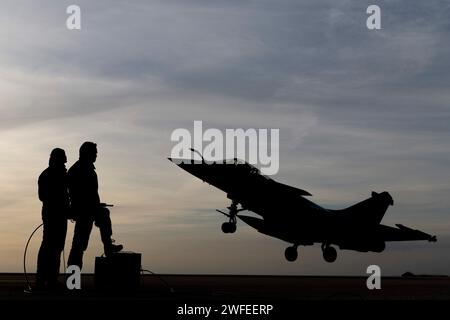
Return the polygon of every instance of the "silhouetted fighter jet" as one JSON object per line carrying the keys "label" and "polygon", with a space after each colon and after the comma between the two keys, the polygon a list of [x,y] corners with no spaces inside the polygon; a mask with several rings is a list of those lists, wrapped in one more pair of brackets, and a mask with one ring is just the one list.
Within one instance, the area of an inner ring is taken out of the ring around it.
{"label": "silhouetted fighter jet", "polygon": [[[371,197],[345,209],[339,210],[326,209],[305,198],[312,195],[309,192],[275,181],[266,176],[262,175],[258,169],[246,162],[236,159],[222,163],[208,163],[204,160],[200,161],[168,158],[180,167],[193,175],[225,192],[232,202],[228,208],[228,212],[218,211],[228,217],[229,221],[222,224],[222,232],[227,233],[234,233],[236,229],[237,218],[264,234],[277,238],[292,244],[285,251],[285,256],[288,261],[295,261],[298,256],[297,249],[299,245],[305,246],[320,243],[325,261],[334,262],[338,256],[333,244],[341,249],[354,250],[362,252],[382,252],[385,248],[385,241],[396,241],[427,240],[431,242],[436,242],[436,236],[398,224],[394,227],[384,225],[380,223],[388,207],[394,204],[393,197],[386,191],[380,193],[372,192]],[[239,214],[244,210],[250,210],[263,218]]]}

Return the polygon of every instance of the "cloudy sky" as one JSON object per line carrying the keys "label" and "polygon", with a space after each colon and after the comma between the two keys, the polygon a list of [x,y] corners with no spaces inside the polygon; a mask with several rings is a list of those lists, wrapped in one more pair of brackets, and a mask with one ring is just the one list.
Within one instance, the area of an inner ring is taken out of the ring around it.
{"label": "cloudy sky", "polygon": [[[381,8],[382,30],[371,31],[366,28],[366,9],[373,1],[228,0],[128,1],[80,1],[82,24],[80,32],[66,29],[66,9],[73,1],[0,1],[0,182],[0,272],[21,271],[23,250],[28,236],[40,220],[40,203],[37,198],[37,177],[47,164],[49,153],[53,147],[65,148],[70,165],[77,160],[79,145],[88,139],[98,143],[99,153],[97,164],[102,200],[116,204],[112,211],[115,238],[129,250],[143,253],[143,266],[157,273],[323,274],[364,275],[369,264],[379,264],[385,274],[398,275],[404,272],[449,274],[450,268],[450,90],[450,6],[447,1],[376,1]],[[369,196],[371,191],[389,190],[395,201],[382,222],[389,224],[400,223],[438,235],[438,243],[388,244],[386,252],[378,254],[341,251],[335,264],[324,263],[319,245],[299,249],[299,260],[292,264],[284,260],[285,242],[262,235],[239,222],[237,234],[224,234],[219,230],[224,218],[214,211],[230,204],[225,195],[182,171],[167,160],[174,143],[169,140],[175,128],[193,129],[193,120],[202,120],[204,128],[280,128],[280,170],[274,179],[310,191],[314,196],[312,200],[326,207],[337,208],[348,206]],[[92,271],[94,257],[102,253],[98,231],[94,229],[85,261],[87,271]],[[33,272],[41,233],[31,243],[27,266]],[[70,223],[66,244],[66,257],[70,247],[73,227]]]}

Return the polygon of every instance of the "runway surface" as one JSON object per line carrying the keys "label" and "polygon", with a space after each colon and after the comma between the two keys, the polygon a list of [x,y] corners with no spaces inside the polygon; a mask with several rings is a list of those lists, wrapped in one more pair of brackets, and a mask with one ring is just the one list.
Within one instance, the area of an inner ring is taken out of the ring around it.
{"label": "runway surface", "polygon": [[[26,293],[27,284],[24,275],[19,273],[2,273],[0,277],[0,300],[43,300],[47,299],[70,300],[89,300],[128,299],[170,301],[195,300],[209,302],[221,302],[227,300],[281,301],[292,300],[306,301],[315,300],[450,300],[450,277],[441,276],[389,277],[381,278],[381,290],[369,290],[366,285],[367,278],[363,277],[319,276],[266,276],[230,275],[142,275],[140,287],[136,290],[97,290],[94,285],[94,274],[82,275],[80,290],[61,290],[57,292],[38,292]],[[34,275],[29,275],[30,285],[34,286]],[[111,279],[111,286],[114,287],[114,279]],[[65,279],[61,276],[61,282],[65,284]]]}
{"label": "runway surface", "polygon": [[[386,314],[398,314],[407,319],[418,314],[446,312],[450,298],[450,278],[445,276],[435,277],[382,277],[380,290],[368,290],[365,277],[283,276],[215,275],[141,275],[140,286],[135,290],[114,289],[114,279],[107,290],[95,288],[94,275],[90,274],[81,276],[81,290],[68,290],[64,288],[55,292],[28,292],[24,274],[2,273],[0,277],[0,309],[27,318],[46,317],[52,314],[66,318],[89,319],[98,317],[104,319],[174,319],[178,320],[219,319],[299,319],[312,314],[318,318],[333,318],[342,316],[348,319],[356,318],[360,320],[362,314],[370,313],[373,318],[384,318]],[[29,282],[34,285],[34,275],[29,275]],[[61,277],[61,282],[65,283],[65,278]]]}

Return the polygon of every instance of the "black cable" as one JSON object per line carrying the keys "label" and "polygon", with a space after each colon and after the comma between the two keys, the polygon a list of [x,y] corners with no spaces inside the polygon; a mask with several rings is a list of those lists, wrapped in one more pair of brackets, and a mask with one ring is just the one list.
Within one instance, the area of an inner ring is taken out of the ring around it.
{"label": "black cable", "polygon": [[66,269],[65,271],[66,265],[65,255],[65,251],[63,248],[63,272],[62,272],[63,274],[66,273]]}
{"label": "black cable", "polygon": [[[155,276],[168,288],[171,293],[173,293],[176,291],[159,275],[155,273],[150,270],[141,268],[141,272],[148,272],[149,273]],[[141,274],[144,275],[143,273]]]}
{"label": "black cable", "polygon": [[26,291],[24,292],[31,293],[32,291],[32,289],[28,279],[26,268],[26,256],[29,243],[31,239],[35,233],[39,228],[43,226],[43,223],[40,224],[40,225],[36,227],[29,237],[25,247],[23,261],[24,274],[28,288],[24,290]]}

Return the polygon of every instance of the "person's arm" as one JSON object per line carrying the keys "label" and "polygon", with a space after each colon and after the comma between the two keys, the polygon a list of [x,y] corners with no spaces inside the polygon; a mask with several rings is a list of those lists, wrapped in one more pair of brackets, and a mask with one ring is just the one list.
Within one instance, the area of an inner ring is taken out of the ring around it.
{"label": "person's arm", "polygon": [[38,183],[38,194],[40,201],[44,202],[48,200],[48,192],[49,194],[48,187],[47,178],[44,172],[39,176]]}

